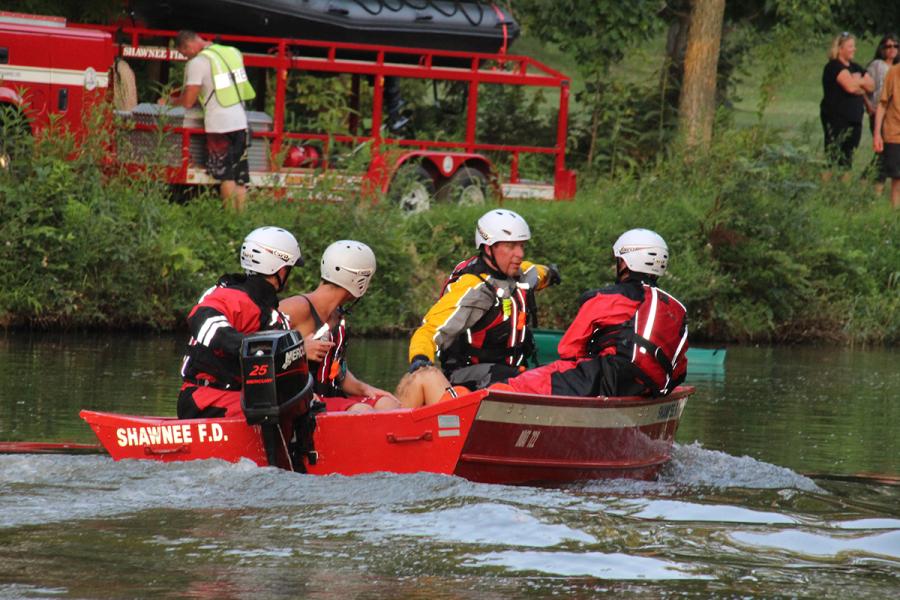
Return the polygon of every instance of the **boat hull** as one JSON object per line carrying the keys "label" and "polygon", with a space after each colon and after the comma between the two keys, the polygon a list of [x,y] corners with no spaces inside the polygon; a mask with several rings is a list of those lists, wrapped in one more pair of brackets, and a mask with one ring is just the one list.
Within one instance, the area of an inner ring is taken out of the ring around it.
{"label": "boat hull", "polygon": [[[323,413],[316,416],[312,453],[304,471],[318,475],[337,474],[352,475],[383,471],[398,473],[430,472],[456,475],[473,481],[510,484],[573,481],[602,478],[653,479],[668,459],[684,406],[694,388],[682,387],[664,398],[585,398],[521,394],[506,391],[480,390],[443,403],[417,409],[363,413]],[[81,416],[88,422],[113,459],[143,459],[170,461],[216,458],[232,461],[248,459],[259,465],[268,465],[258,426],[250,426],[241,418],[184,420],[82,411]]]}

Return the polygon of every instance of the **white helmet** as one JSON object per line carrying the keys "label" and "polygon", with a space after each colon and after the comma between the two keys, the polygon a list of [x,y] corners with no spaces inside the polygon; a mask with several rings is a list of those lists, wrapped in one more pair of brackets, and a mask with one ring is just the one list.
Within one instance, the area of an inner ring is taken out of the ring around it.
{"label": "white helmet", "polygon": [[369,246],[358,241],[346,240],[341,240],[331,244],[323,254],[321,262],[321,278],[347,290],[356,298],[362,297],[366,292],[370,281],[376,269],[376,258]]}
{"label": "white helmet", "polygon": [[630,271],[660,276],[665,275],[669,254],[667,244],[661,236],[649,229],[632,229],[622,234],[613,245],[614,256],[623,260]]}
{"label": "white helmet", "polygon": [[241,266],[247,274],[256,273],[266,275],[276,274],[282,266],[293,266],[297,264],[303,265],[299,244],[293,235],[285,229],[269,226],[265,226],[252,231],[244,240],[241,248],[240,259]]}
{"label": "white helmet", "polygon": [[502,209],[495,209],[486,213],[478,220],[475,232],[475,245],[477,250],[483,245],[492,246],[495,242],[516,241],[528,241],[531,237],[530,229],[525,219],[513,211]]}

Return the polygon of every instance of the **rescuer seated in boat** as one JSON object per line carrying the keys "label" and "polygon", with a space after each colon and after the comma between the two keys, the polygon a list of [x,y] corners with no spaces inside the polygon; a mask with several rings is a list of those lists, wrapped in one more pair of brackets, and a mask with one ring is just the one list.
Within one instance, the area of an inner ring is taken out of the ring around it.
{"label": "rescuer seated in boat", "polygon": [[[584,293],[578,314],[561,339],[558,349],[561,359],[494,384],[491,388],[546,395],[599,396],[666,395],[684,380],[687,367],[687,329],[685,308],[677,299],[657,287],[657,279],[666,273],[669,250],[662,236],[645,229],[635,229],[623,233],[613,245],[618,281],[610,286]],[[431,404],[460,396],[468,391],[466,387],[454,386],[433,368],[411,392],[398,388],[398,394],[405,403],[405,397],[421,398],[422,404]]]}
{"label": "rescuer seated in boat", "polygon": [[[423,324],[413,334],[409,349],[410,366],[408,376],[430,381],[416,383],[415,387],[430,391],[434,374],[415,376],[420,369],[433,366],[436,356],[440,356],[443,373],[453,385],[463,385],[471,389],[479,389],[517,374],[527,368],[526,358],[534,352],[530,317],[536,313],[535,292],[561,281],[556,265],[545,266],[524,261],[525,246],[531,235],[527,222],[515,212],[504,209],[494,209],[479,218],[475,231],[475,244],[478,254],[458,264],[444,285],[440,297],[423,318]],[[412,407],[432,395],[413,393],[409,405],[403,397],[404,405]],[[413,382],[401,380],[398,389],[409,388]]]}
{"label": "rescuer seated in boat", "polygon": [[315,390],[329,411],[348,411],[357,412],[400,408],[400,402],[391,394],[359,379],[346,367],[346,354],[348,339],[346,317],[350,311],[344,305],[352,301],[354,305],[366,292],[376,269],[375,255],[367,245],[357,241],[341,240],[330,245],[323,254],[321,262],[321,282],[313,292],[290,297],[280,302],[280,310],[288,316],[292,327],[303,335],[310,370],[315,380]]}
{"label": "rescuer seated in boat", "polygon": [[224,274],[214,286],[206,291],[190,312],[187,319],[191,335],[181,372],[183,380],[177,403],[177,414],[180,419],[234,416],[242,414],[240,396],[242,381],[240,362],[240,350],[244,336],[263,330],[289,330],[288,318],[279,311],[277,293],[282,291],[294,265],[303,265],[299,244],[291,233],[278,227],[260,227],[244,238],[240,253],[240,262],[245,274]]}
{"label": "rescuer seated in boat", "polygon": [[633,229],[622,234],[613,245],[617,275],[616,284],[586,293],[581,298],[581,308],[558,345],[560,360],[526,372],[506,381],[514,391],[542,394],[588,396],[666,395],[684,380],[687,370],[688,333],[685,307],[671,295],[657,287],[657,280],[666,273],[669,255],[667,244],[657,233],[646,229]]}

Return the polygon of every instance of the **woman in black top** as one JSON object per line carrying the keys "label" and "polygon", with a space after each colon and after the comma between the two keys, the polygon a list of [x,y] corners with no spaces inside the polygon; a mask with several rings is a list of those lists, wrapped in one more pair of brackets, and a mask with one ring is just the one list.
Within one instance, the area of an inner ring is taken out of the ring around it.
{"label": "woman in black top", "polygon": [[820,113],[824,132],[826,153],[831,161],[845,168],[850,168],[854,151],[860,141],[864,108],[863,95],[874,91],[874,81],[859,64],[852,62],[856,49],[855,38],[847,33],[834,38],[829,55],[829,61],[824,67],[822,80],[824,97],[821,103]]}

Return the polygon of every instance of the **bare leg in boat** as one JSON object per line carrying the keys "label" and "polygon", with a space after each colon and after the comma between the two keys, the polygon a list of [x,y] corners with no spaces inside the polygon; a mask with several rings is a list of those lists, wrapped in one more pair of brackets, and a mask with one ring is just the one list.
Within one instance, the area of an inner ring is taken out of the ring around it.
{"label": "bare leg in boat", "polygon": [[422,367],[412,373],[405,374],[399,382],[395,394],[404,408],[416,408],[433,404],[439,402],[450,384],[441,370],[435,367]]}

